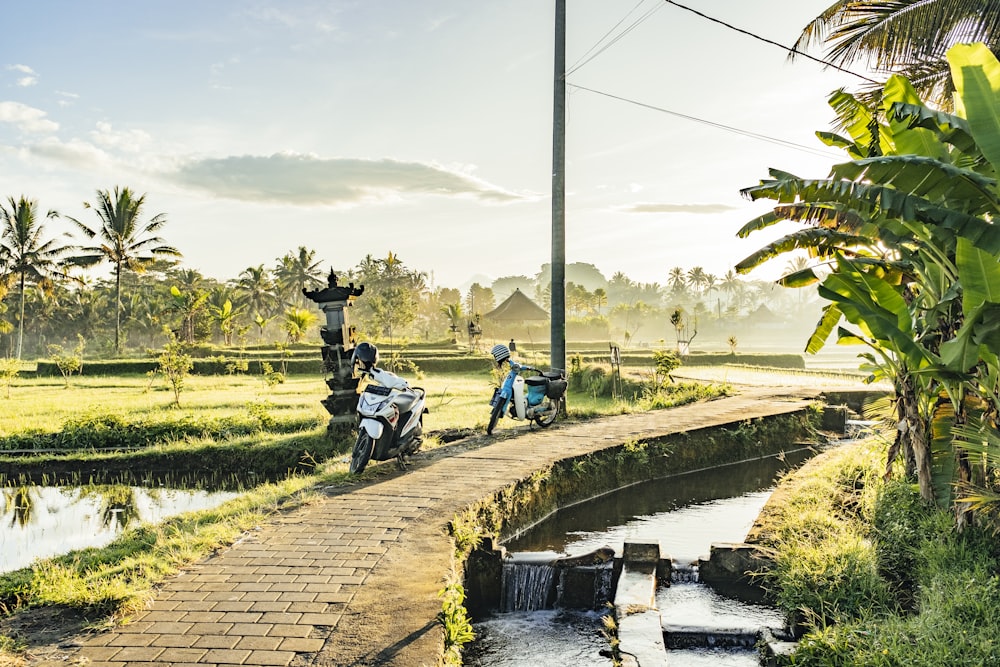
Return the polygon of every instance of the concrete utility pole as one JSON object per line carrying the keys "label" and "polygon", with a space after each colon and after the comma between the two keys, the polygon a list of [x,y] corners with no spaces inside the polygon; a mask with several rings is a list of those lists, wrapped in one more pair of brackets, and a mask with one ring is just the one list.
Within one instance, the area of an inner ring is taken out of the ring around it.
{"label": "concrete utility pole", "polygon": [[551,250],[551,269],[550,298],[551,320],[550,347],[551,367],[566,370],[565,328],[565,60],[566,0],[555,0],[555,45],[554,70],[553,139]]}

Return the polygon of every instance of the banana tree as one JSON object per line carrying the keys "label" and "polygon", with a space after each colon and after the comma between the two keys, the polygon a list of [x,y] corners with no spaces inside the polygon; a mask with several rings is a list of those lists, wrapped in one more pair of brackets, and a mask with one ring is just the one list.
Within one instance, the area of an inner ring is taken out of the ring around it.
{"label": "banana tree", "polygon": [[889,453],[888,467],[898,452],[905,453],[908,471],[916,474],[924,498],[951,503],[952,481],[970,482],[968,459],[953,433],[981,403],[996,406],[997,348],[1000,313],[992,304],[1000,245],[1000,230],[992,222],[1000,211],[996,174],[1000,159],[1000,124],[994,110],[1000,106],[1000,67],[985,47],[963,46],[948,52],[958,92],[954,116],[923,106],[908,82],[900,77],[890,79],[881,96],[881,108],[871,111],[841,90],[830,97],[847,135],[820,134],[822,141],[844,149],[854,159],[834,167],[826,179],[803,179],[781,171],[771,171],[772,178],[742,192],[751,199],[767,198],[779,202],[771,212],[748,223],[739,233],[741,237],[785,219],[808,225],[764,247],[736,266],[741,273],[792,249],[805,249],[814,260],[811,266],[783,277],[779,282],[792,287],[821,281],[820,295],[830,301],[805,349],[816,353],[836,328],[838,343],[867,344],[872,351],[864,356],[874,377],[888,377],[895,383],[898,426],[896,441]]}

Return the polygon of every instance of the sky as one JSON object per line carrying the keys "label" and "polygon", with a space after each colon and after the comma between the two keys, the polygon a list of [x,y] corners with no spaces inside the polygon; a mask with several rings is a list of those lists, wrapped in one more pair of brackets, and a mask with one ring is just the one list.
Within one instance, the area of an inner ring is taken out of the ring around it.
{"label": "sky", "polygon": [[[27,196],[39,206],[96,226],[96,214],[82,206],[100,191],[122,186],[146,195],[144,219],[164,213],[163,239],[183,253],[182,265],[223,281],[252,266],[274,267],[278,258],[305,245],[325,269],[342,271],[392,252],[410,269],[425,271],[434,287],[461,287],[513,275],[535,276],[551,258],[551,220],[554,0],[144,0],[138,3],[121,0],[0,0],[6,30],[0,42],[0,198]],[[607,278],[620,271],[635,281],[666,283],[670,269],[699,267],[717,276],[791,227],[736,238],[740,226],[771,208],[768,202],[749,202],[739,193],[776,169],[822,178],[843,155],[819,143],[815,131],[832,129],[828,95],[839,87],[857,88],[861,80],[801,58],[790,63],[783,50],[659,0],[567,0],[566,227],[566,263],[593,263]],[[683,4],[726,23],[787,46],[832,0],[687,0]],[[779,259],[748,276],[772,280],[784,266]],[[64,220],[45,223],[53,235],[71,229]]]}

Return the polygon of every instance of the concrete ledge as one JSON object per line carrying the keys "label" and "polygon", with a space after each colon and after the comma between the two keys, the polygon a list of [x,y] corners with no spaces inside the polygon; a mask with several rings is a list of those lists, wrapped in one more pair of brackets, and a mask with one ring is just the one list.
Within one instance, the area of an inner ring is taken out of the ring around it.
{"label": "concrete ledge", "polygon": [[619,577],[614,603],[618,629],[619,649],[623,656],[627,654],[634,662],[627,663],[637,667],[666,666],[666,654],[660,615],[655,606],[655,596],[657,584],[657,571],[660,561],[659,545],[655,543],[626,543],[623,547],[622,571]]}

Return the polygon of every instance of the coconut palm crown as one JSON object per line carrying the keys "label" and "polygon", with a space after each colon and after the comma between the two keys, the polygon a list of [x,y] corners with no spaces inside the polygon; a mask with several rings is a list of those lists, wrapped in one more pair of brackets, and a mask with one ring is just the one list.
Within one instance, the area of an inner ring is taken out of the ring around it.
{"label": "coconut palm crown", "polygon": [[164,244],[163,239],[155,235],[166,222],[166,215],[162,213],[154,216],[145,222],[141,221],[146,195],[136,196],[129,187],[120,188],[116,186],[113,193],[106,190],[97,190],[95,203],[84,202],[84,207],[96,211],[101,226],[93,228],[72,217],[68,217],[88,239],[99,238],[100,245],[75,248],[80,254],[70,258],[69,262],[79,266],[91,266],[106,261],[114,266],[116,305],[115,346],[116,353],[121,353],[121,317],[122,305],[121,294],[122,272],[126,270],[140,273],[157,258],[181,256],[180,250]]}

